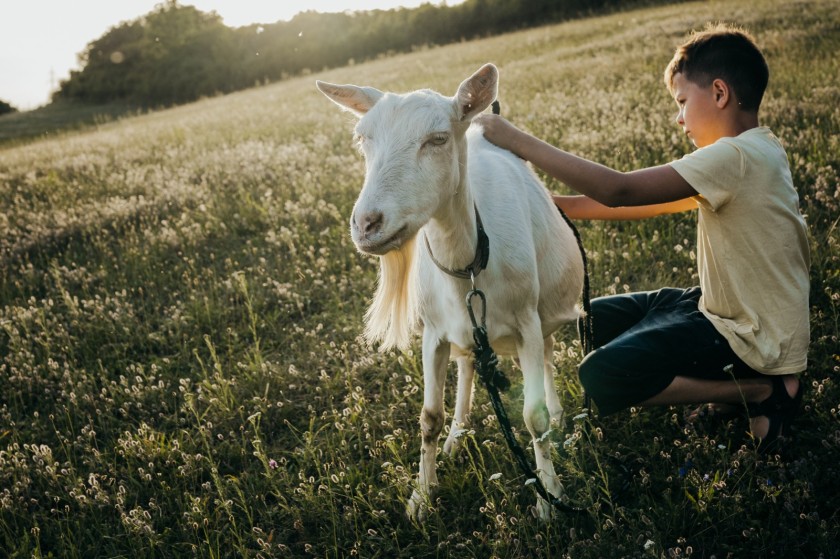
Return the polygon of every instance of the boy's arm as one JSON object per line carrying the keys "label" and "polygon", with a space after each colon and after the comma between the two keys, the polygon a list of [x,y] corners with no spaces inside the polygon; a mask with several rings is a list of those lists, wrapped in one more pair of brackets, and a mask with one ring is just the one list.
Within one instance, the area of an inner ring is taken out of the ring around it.
{"label": "boy's arm", "polygon": [[580,193],[610,208],[625,206],[643,206],[678,201],[698,194],[670,165],[662,165],[624,173],[574,155],[557,148],[520,130],[501,117],[494,115],[482,115],[474,121],[483,127],[485,137],[493,143],[514,153]]}
{"label": "boy's arm", "polygon": [[641,206],[627,206],[611,208],[585,196],[556,196],[552,197],[555,205],[564,211],[570,219],[597,220],[638,220],[668,214],[697,209],[697,202],[692,197],[667,203]]}

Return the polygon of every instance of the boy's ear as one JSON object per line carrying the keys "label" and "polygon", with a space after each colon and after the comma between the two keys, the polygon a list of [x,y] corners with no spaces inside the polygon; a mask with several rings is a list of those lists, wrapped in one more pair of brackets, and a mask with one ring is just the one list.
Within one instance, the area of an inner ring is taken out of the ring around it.
{"label": "boy's ear", "polygon": [[717,78],[712,83],[712,92],[716,105],[721,109],[726,107],[730,101],[734,99],[732,90],[724,80]]}

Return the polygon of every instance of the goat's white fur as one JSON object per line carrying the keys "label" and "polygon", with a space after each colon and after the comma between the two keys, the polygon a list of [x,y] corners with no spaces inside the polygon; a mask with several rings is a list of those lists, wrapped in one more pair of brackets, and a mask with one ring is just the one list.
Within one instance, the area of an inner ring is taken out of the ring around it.
{"label": "goat's white fur", "polygon": [[[548,490],[558,497],[563,491],[551,461],[547,433],[554,418],[562,423],[562,407],[554,386],[553,333],[562,323],[576,320],[583,276],[582,261],[573,233],[554,207],[548,192],[522,160],[486,141],[479,126],[470,126],[471,120],[489,106],[497,94],[498,70],[489,63],[463,82],[452,99],[426,89],[400,95],[365,87],[317,82],[317,86],[328,98],[360,117],[355,131],[366,159],[366,179],[351,216],[351,235],[359,251],[380,256],[380,277],[377,292],[366,316],[366,336],[386,348],[407,346],[418,323],[422,326],[424,401],[420,419],[422,440],[418,482],[406,509],[411,518],[423,518],[437,480],[435,465],[437,441],[444,424],[443,391],[448,359],[457,360],[459,377],[454,417],[444,452],[457,452],[460,433],[467,424],[473,391],[472,327],[463,301],[471,282],[446,275],[433,264],[422,236],[427,237],[436,258],[450,268],[461,268],[474,260],[477,238],[473,206],[478,208],[490,242],[489,266],[475,280],[487,299],[487,330],[493,347],[499,355],[517,355],[524,378],[524,419],[534,441],[537,472]],[[550,506],[540,498],[537,509],[543,518],[550,516]]]}

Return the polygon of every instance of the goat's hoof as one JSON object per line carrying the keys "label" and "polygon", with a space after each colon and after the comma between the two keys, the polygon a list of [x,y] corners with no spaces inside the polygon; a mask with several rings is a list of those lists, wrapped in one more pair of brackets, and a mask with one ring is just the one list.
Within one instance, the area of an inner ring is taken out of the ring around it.
{"label": "goat's hoof", "polygon": [[[548,522],[557,515],[557,511],[552,503],[538,496],[535,508],[535,516],[540,520],[544,522]],[[564,494],[564,490],[559,478],[555,477],[552,479],[543,481],[546,485],[546,489],[552,498],[561,498]]]}
{"label": "goat's hoof", "polygon": [[443,453],[451,458],[457,458],[461,451],[462,445],[458,437],[454,436],[451,433],[446,440],[443,446]]}
{"label": "goat's hoof", "polygon": [[541,497],[538,497],[537,502],[535,506],[535,515],[537,519],[543,522],[550,522],[555,515],[554,507],[547,501]]}
{"label": "goat's hoof", "polygon": [[417,490],[414,490],[406,506],[406,515],[411,520],[420,523],[424,523],[428,518],[430,506],[429,499],[426,495]]}
{"label": "goat's hoof", "polygon": [[443,446],[443,453],[452,458],[456,458],[459,454],[463,447],[463,443],[462,438],[468,434],[468,430],[462,427],[458,428],[453,427],[450,432]]}

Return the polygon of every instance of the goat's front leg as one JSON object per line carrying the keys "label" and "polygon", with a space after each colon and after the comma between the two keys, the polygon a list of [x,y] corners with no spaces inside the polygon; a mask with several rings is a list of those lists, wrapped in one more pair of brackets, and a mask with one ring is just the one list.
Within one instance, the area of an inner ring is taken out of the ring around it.
{"label": "goat's front leg", "polygon": [[[556,497],[562,496],[563,489],[552,462],[550,453],[551,447],[548,435],[551,427],[551,418],[546,402],[545,375],[545,343],[542,335],[538,316],[535,311],[532,316],[523,318],[520,333],[522,337],[517,348],[524,379],[524,406],[523,415],[528,429],[533,439],[537,472],[547,491]],[[547,521],[551,516],[551,505],[540,497],[536,506],[540,518]]]}
{"label": "goat's front leg", "polygon": [[456,456],[462,447],[461,438],[468,423],[474,389],[474,365],[471,357],[459,357],[457,361],[458,369],[458,382],[455,409],[449,435],[444,443],[443,452],[450,456]]}
{"label": "goat's front leg", "polygon": [[424,405],[420,416],[421,438],[421,447],[417,485],[410,498],[406,510],[408,517],[420,521],[425,520],[437,481],[436,466],[437,442],[445,420],[444,404],[444,383],[450,348],[449,344],[441,341],[438,336],[430,332],[428,326],[424,331],[422,348],[424,387]]}

